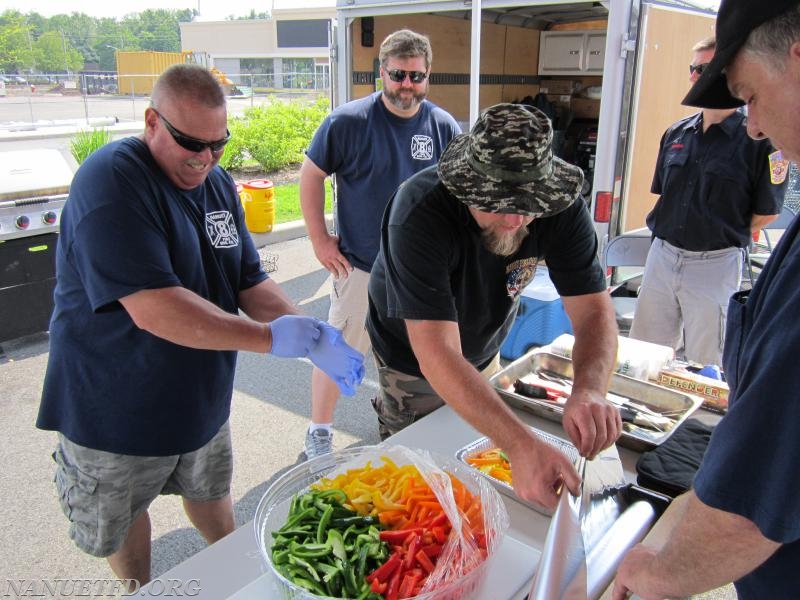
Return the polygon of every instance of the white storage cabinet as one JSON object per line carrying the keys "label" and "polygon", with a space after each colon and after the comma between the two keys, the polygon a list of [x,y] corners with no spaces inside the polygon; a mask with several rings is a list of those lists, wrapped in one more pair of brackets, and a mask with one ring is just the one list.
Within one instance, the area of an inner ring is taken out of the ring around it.
{"label": "white storage cabinet", "polygon": [[593,31],[555,31],[553,32],[542,32],[540,36],[540,44],[538,74],[543,75],[602,75],[603,71],[606,37],[605,32]]}

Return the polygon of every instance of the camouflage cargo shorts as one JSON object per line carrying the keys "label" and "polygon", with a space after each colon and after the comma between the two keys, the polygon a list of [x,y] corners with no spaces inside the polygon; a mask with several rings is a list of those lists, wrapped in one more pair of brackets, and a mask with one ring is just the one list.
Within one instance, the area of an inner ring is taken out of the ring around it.
{"label": "camouflage cargo shorts", "polygon": [[[379,395],[371,400],[378,417],[380,438],[384,440],[394,434],[442,406],[444,402],[428,382],[424,378],[406,374],[388,367],[378,355],[373,352],[378,372]],[[499,353],[481,373],[488,378],[501,369]]]}
{"label": "camouflage cargo shorts", "polygon": [[217,500],[229,494],[232,477],[232,449],[229,423],[227,421],[209,442],[198,450],[186,454],[158,457],[122,455],[83,447],[70,441],[61,434],[53,458],[56,463],[55,483],[62,510],[70,522],[69,536],[81,550],[93,556],[106,557],[117,551],[126,539],[130,526],[160,494],[177,494],[191,501],[200,502]]}

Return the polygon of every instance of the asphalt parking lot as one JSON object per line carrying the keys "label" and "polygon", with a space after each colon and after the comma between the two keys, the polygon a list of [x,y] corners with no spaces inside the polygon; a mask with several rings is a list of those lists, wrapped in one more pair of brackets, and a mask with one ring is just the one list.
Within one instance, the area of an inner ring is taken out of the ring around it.
{"label": "asphalt parking lot", "polygon": [[[3,527],[0,536],[0,597],[9,592],[8,580],[103,579],[114,577],[105,560],[82,554],[67,537],[68,522],[60,510],[52,481],[54,465],[50,457],[55,441],[55,433],[37,430],[34,426],[48,351],[48,335],[40,334],[0,344],[0,407],[6,432],[0,452],[4,473],[0,481]],[[235,461],[233,488],[237,525],[248,523],[271,480],[298,461],[310,412],[310,362],[246,353],[239,354],[231,419]],[[319,267],[306,237],[268,246],[264,249],[276,255],[278,270],[272,275],[307,313],[325,319],[328,306],[326,272]],[[160,497],[151,507],[153,548],[152,577],[159,576],[206,546],[183,512],[179,497]],[[356,397],[341,399],[335,418],[335,448],[379,442],[376,421],[368,402],[375,389],[374,368],[369,359],[366,378]]]}

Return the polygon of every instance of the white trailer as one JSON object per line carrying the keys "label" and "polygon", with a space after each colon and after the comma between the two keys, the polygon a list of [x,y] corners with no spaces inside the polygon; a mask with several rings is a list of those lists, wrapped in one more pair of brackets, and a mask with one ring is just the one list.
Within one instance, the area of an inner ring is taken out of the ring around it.
{"label": "white trailer", "polygon": [[715,13],[708,0],[674,1],[614,0],[603,2],[555,0],[404,0],[337,0],[337,19],[333,53],[336,70],[336,105],[375,90],[378,47],[385,34],[405,26],[430,36],[434,53],[430,98],[448,110],[467,127],[476,120],[479,110],[499,101],[513,101],[522,96],[533,96],[545,87],[576,81],[595,90],[601,88],[599,103],[586,121],[596,124],[596,145],[591,170],[591,194],[586,198],[594,218],[602,250],[609,237],[640,228],[657,197],[649,192],[661,134],[671,123],[695,111],[679,104],[689,87],[690,48],[701,39],[713,35]]}

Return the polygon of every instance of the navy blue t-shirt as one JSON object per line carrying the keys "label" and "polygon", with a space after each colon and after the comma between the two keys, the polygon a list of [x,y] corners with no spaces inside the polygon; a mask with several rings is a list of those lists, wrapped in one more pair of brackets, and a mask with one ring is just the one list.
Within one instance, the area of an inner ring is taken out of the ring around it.
{"label": "navy blue t-shirt", "polygon": [[143,141],[133,137],[110,143],[91,155],[76,173],[61,218],[56,264],[55,308],[50,325],[50,351],[37,427],[61,432],[74,443],[100,450],[131,455],[170,455],[194,451],[208,442],[229,417],[236,353],[194,349],[174,344],[138,328],[118,300],[140,290],[182,286],[232,313],[238,313],[237,294],[267,278],[246,227],[232,178],[217,166],[200,187],[184,192],[173,185],[159,169]]}
{"label": "navy blue t-shirt", "polygon": [[404,319],[451,321],[458,323],[463,357],[480,370],[495,357],[515,318],[523,289],[532,280],[540,259],[545,259],[555,287],[562,296],[576,296],[606,290],[605,276],[597,257],[597,239],[587,207],[580,199],[558,215],[533,220],[528,227],[529,234],[518,251],[508,258],[491,253],[481,242],[481,230],[465,205],[448,191],[440,181],[435,168],[429,168],[407,180],[392,198],[383,220],[381,249],[370,276],[367,328],[374,351],[389,367],[411,375],[422,376],[407,335]]}
{"label": "navy blue t-shirt", "polygon": [[451,139],[462,131],[451,115],[427,100],[422,102],[416,115],[407,119],[396,116],[385,107],[381,99],[381,91],[370,96],[344,104],[333,111],[323,122],[316,132],[307,153],[310,160],[327,174],[335,174],[337,195],[336,226],[340,241],[339,250],[357,268],[369,272],[377,254],[380,240],[380,223],[387,202],[399,184],[416,172],[435,164]]}
{"label": "navy blue t-shirt", "polygon": [[735,583],[740,600],[795,600],[800,597],[800,487],[800,372],[797,363],[800,335],[797,319],[800,296],[800,220],[795,219],[776,247],[745,303],[742,293],[734,295],[729,305],[723,362],[730,391],[728,412],[716,427],[694,482],[695,493],[702,502],[717,509],[742,516],[754,522],[764,536],[783,545],[759,567]]}
{"label": "navy blue t-shirt", "polygon": [[780,213],[788,179],[785,172],[773,174],[775,149],[768,140],[754,140],[747,135],[745,116],[738,110],[718,124],[712,125],[703,133],[702,112],[673,124],[663,135],[651,190],[660,196],[647,219],[647,224],[654,235],[679,248],[691,251],[710,251],[733,247],[746,248],[751,240],[750,222],[753,214],[771,215]]}

